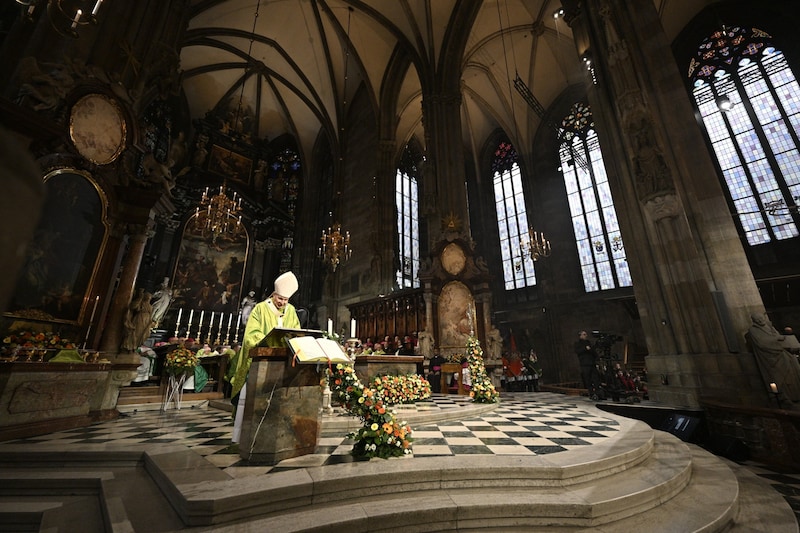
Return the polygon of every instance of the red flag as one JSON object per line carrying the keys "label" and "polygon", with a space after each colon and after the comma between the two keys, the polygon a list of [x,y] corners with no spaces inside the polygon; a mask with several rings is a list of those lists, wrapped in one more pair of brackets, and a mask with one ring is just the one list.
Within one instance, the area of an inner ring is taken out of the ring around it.
{"label": "red flag", "polygon": [[510,341],[509,339],[510,347],[510,351],[513,353],[518,351],[517,345],[513,332],[513,330],[509,330],[510,332]]}

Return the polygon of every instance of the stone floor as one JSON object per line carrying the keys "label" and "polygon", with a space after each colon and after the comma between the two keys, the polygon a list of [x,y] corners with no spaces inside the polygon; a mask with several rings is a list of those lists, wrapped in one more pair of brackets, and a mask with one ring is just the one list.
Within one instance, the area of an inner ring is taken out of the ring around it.
{"label": "stone floor", "polygon": [[[589,407],[594,404],[587,399],[551,393],[503,393],[501,405],[488,412],[470,412],[469,397],[439,395],[412,408],[399,408],[396,416],[412,420],[414,457],[494,455],[543,455],[590,447],[614,435],[620,424],[612,417],[605,417]],[[57,445],[71,448],[94,444],[119,445],[177,444],[189,447],[234,478],[259,476],[294,469],[329,465],[354,461],[349,453],[353,443],[345,437],[346,416],[340,414],[326,415],[323,421],[323,433],[314,454],[286,460],[274,466],[251,465],[240,459],[237,447],[230,442],[232,423],[230,414],[201,404],[185,405],[179,410],[158,411],[134,410],[115,420],[91,426],[12,441],[4,444],[35,446],[42,444]],[[800,471],[783,469],[779,471],[762,464],[746,462],[739,464],[768,482],[786,499],[800,521]],[[463,416],[454,421],[431,422],[440,413],[463,412]]]}

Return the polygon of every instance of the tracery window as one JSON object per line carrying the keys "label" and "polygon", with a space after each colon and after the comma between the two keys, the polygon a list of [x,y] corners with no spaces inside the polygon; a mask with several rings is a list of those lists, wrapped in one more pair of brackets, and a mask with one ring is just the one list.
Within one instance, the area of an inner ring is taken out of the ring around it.
{"label": "tracery window", "polygon": [[783,53],[772,45],[770,35],[756,28],[724,27],[703,41],[689,67],[689,77],[693,83],[693,95],[707,135],[723,175],[738,223],[750,246],[797,237],[799,222],[797,206],[800,201],[800,155],[798,151],[800,130],[800,87]]}
{"label": "tracery window", "polygon": [[559,132],[561,142],[559,152],[562,173],[564,178],[585,290],[591,292],[633,285],[631,278],[615,208],[609,187],[605,167],[590,108],[586,103],[576,103],[562,122]]}
{"label": "tracery window", "polygon": [[530,257],[521,253],[521,236],[526,235],[528,230],[528,220],[522,184],[522,176],[518,163],[518,154],[509,142],[500,142],[494,153],[494,158],[492,162],[493,184],[505,288],[511,290],[536,285],[534,263]]}
{"label": "tracery window", "polygon": [[418,185],[417,179],[418,171],[414,153],[407,145],[396,174],[396,196],[399,268],[396,272],[396,282],[399,288],[419,287],[418,273],[419,269],[419,208]]}

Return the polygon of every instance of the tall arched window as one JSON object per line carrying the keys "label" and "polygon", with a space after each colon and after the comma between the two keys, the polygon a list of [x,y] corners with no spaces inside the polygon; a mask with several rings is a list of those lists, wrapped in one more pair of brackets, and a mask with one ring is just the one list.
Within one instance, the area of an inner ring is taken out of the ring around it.
{"label": "tall arched window", "polygon": [[589,292],[632,285],[617,217],[610,191],[603,159],[589,106],[583,103],[576,103],[562,122],[559,132],[561,141],[559,150],[562,173],[564,177],[585,289]]}
{"label": "tall arched window", "polygon": [[419,269],[419,203],[417,177],[418,171],[416,163],[418,159],[412,150],[407,145],[396,173],[396,195],[399,268],[396,272],[396,281],[399,288],[419,287],[418,273]]}
{"label": "tall arched window", "polygon": [[518,156],[512,145],[507,142],[500,142],[494,154],[492,165],[493,183],[505,287],[506,291],[536,285],[534,263],[528,254],[521,254],[521,236],[526,235],[528,230],[528,221],[522,185],[522,175],[517,162]]}
{"label": "tall arched window", "polygon": [[800,201],[800,158],[798,136],[800,132],[800,88],[783,54],[771,44],[769,34],[754,28],[724,27],[703,41],[690,65],[688,74],[693,83],[693,95],[725,181],[740,226],[750,246],[797,237],[799,223],[797,206]]}

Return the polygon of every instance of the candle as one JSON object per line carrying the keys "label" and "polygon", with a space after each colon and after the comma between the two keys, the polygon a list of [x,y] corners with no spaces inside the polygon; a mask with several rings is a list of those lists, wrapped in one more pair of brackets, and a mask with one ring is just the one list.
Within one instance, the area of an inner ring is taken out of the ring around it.
{"label": "candle", "polygon": [[227,328],[228,326],[228,330],[229,329],[231,325],[232,319],[233,314],[231,313],[230,312]]}
{"label": "candle", "polygon": [[99,301],[99,295],[96,297],[92,312],[90,318],[89,323],[89,327],[92,324],[94,319],[97,308]]}
{"label": "candle", "polygon": [[[213,327],[215,316],[215,312],[212,311],[212,313],[209,325],[209,331],[210,333],[210,329]],[[220,316],[221,318],[221,315]]]}
{"label": "candle", "polygon": [[[189,321],[188,322],[188,326],[191,326],[193,318],[194,311],[192,308],[190,311]],[[188,335],[188,330],[187,333]]]}
{"label": "candle", "polygon": [[241,311],[237,316],[237,330],[241,322]]}
{"label": "candle", "polygon": [[776,383],[772,382],[771,384],[770,382],[770,389],[772,393],[776,394],[778,393],[778,389]]}
{"label": "candle", "polygon": [[330,318],[328,318],[327,323],[327,331],[329,336],[332,336],[333,330],[333,320]]}
{"label": "candle", "polygon": [[182,315],[182,308],[179,308],[179,311],[176,322],[176,328],[179,326]]}
{"label": "candle", "polygon": [[356,319],[352,317],[350,325],[350,337],[352,338],[356,338]]}
{"label": "candle", "polygon": [[82,10],[78,9],[72,23],[71,28],[72,30],[76,29],[79,21],[82,15]]}
{"label": "candle", "polygon": [[202,310],[201,313],[199,321],[199,325],[202,326],[202,324],[204,316],[204,310]]}
{"label": "candle", "polygon": [[96,16],[98,12],[103,0],[97,0],[97,1],[92,11],[92,16]]}

